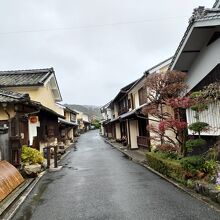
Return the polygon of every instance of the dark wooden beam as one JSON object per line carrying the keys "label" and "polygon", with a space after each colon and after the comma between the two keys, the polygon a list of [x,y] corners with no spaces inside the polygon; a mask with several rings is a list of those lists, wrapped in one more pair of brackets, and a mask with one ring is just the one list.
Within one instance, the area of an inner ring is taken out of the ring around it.
{"label": "dark wooden beam", "polygon": [[181,53],[199,53],[201,51],[199,50],[186,50]]}
{"label": "dark wooden beam", "polygon": [[199,27],[194,28],[196,29],[213,29],[217,27],[218,26],[203,26]]}

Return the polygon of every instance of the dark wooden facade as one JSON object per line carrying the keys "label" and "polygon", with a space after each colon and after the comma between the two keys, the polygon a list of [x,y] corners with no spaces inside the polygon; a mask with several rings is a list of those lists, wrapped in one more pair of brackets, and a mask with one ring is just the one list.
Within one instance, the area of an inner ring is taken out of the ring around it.
{"label": "dark wooden facade", "polygon": [[137,143],[139,147],[149,148],[150,146],[150,134],[148,129],[147,128],[148,124],[149,126],[149,122],[147,118],[138,118],[138,124],[139,136],[137,136]]}

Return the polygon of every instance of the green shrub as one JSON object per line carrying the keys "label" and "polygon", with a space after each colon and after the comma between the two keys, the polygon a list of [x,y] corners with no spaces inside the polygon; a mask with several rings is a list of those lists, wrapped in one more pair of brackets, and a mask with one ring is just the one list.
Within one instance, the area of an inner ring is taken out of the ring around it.
{"label": "green shrub", "polygon": [[22,149],[21,159],[24,164],[35,164],[37,163],[42,164],[44,160],[44,159],[40,152],[37,150],[27,146],[23,146]]}
{"label": "green shrub", "polygon": [[92,121],[91,124],[91,125],[95,127],[95,129],[100,129],[101,125],[99,120],[96,119]]}
{"label": "green shrub", "polygon": [[203,122],[197,122],[190,124],[188,127],[189,129],[197,133],[199,133],[207,129],[209,125],[210,124]]}
{"label": "green shrub", "polygon": [[205,162],[204,158],[203,158],[200,156],[192,156],[190,157],[186,157],[180,160],[180,164],[181,164],[184,170],[191,172],[197,172],[195,171],[200,170],[202,169]]}
{"label": "green shrub", "polygon": [[197,92],[193,92],[190,96],[191,99],[194,99],[201,98],[203,95],[202,91],[195,91]]}
{"label": "green shrub", "polygon": [[[198,173],[204,172],[208,174],[215,175],[216,173],[217,167],[217,163],[213,160],[205,161],[204,157],[198,156],[194,156],[182,158],[181,160],[175,160],[164,158],[167,156],[163,153],[157,152],[158,153],[152,152],[148,152],[146,155],[148,164],[149,166],[160,173],[173,179],[183,184],[188,185],[193,185],[193,180],[196,178],[201,178],[199,177],[198,177]],[[191,184],[188,179],[192,179],[192,180]]]}
{"label": "green shrub", "polygon": [[154,169],[162,174],[172,178],[173,179],[179,182],[184,183],[185,183],[184,175],[184,171],[182,167],[178,161],[167,159],[164,158],[164,154],[158,153],[150,152],[146,154],[148,165]]}
{"label": "green shrub", "polygon": [[191,107],[192,110],[197,112],[201,112],[208,109],[208,105],[200,100],[204,100],[204,93],[201,91],[196,91],[198,92],[193,92],[190,96],[190,98],[196,100],[196,104],[195,104],[192,106]]}
{"label": "green shrub", "polygon": [[216,161],[218,157],[218,150],[216,146],[215,146],[211,148],[210,148],[206,154],[205,155],[205,159],[208,160],[215,160]]}
{"label": "green shrub", "polygon": [[190,152],[194,149],[192,148],[200,147],[206,145],[206,141],[203,139],[199,138],[197,139],[193,139],[186,141],[186,146],[187,152]]}
{"label": "green shrub", "polygon": [[178,153],[170,152],[158,152],[161,156],[161,158],[175,160],[179,160],[180,159],[180,155],[176,154]]}
{"label": "green shrub", "polygon": [[202,103],[198,103],[198,104],[191,106],[191,108],[192,110],[197,112],[201,112],[208,109],[208,106],[207,105]]}
{"label": "green shrub", "polygon": [[217,171],[217,162],[214,160],[207,160],[209,161],[205,161],[205,163],[203,165],[202,170],[206,173],[208,173],[212,175],[215,175]]}

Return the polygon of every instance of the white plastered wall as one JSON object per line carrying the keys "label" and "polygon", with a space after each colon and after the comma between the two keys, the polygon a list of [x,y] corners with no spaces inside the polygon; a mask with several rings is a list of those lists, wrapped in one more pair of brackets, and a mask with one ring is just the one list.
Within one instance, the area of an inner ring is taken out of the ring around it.
{"label": "white plastered wall", "polygon": [[37,127],[40,127],[40,123],[39,119],[36,123],[31,123],[29,119],[28,121],[28,125],[29,137],[29,144],[32,145],[33,143],[34,136],[35,138],[37,135]]}
{"label": "white plastered wall", "polygon": [[121,139],[121,132],[120,127],[120,123],[116,123],[116,139]]}
{"label": "white plastered wall", "polygon": [[131,149],[137,149],[138,147],[137,143],[138,129],[138,124],[137,120],[130,120],[130,136],[131,140],[130,141],[130,145]]}
{"label": "white plastered wall", "polygon": [[187,83],[189,86],[189,90],[191,89],[199,83],[215,66],[220,63],[220,58],[219,54],[220,48],[220,39],[219,39],[207,47],[203,48],[198,57],[193,64],[190,70],[187,74]]}

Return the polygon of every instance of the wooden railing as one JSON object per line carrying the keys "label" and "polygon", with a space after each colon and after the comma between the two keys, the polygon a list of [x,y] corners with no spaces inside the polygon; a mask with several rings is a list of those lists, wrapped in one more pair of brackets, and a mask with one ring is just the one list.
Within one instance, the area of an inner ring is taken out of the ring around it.
{"label": "wooden railing", "polygon": [[118,114],[120,115],[125,113],[129,111],[129,108],[127,107],[123,107],[119,108]]}
{"label": "wooden railing", "polygon": [[140,146],[148,148],[149,146],[149,141],[148,137],[142,136],[137,136],[137,142],[138,146]]}

